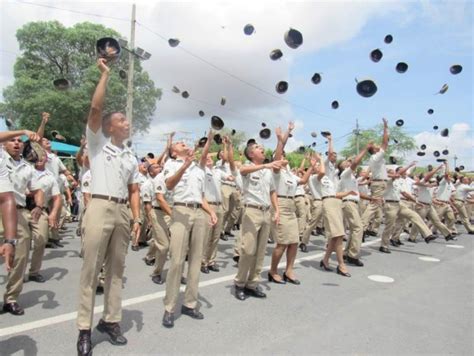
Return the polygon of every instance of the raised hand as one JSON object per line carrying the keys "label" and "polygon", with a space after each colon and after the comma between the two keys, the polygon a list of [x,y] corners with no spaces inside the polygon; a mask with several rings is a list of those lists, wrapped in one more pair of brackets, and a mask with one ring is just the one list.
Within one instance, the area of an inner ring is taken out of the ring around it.
{"label": "raised hand", "polygon": [[107,61],[105,58],[99,58],[97,61],[97,65],[99,69],[102,74],[107,73],[107,75],[110,71],[110,68],[106,65]]}
{"label": "raised hand", "polygon": [[382,119],[384,126],[385,127],[389,126],[388,125],[388,120],[385,118]]}
{"label": "raised hand", "polygon": [[50,118],[50,114],[47,112],[43,112],[42,115],[42,120],[45,124],[48,123],[48,122]]}
{"label": "raised hand", "polygon": [[281,128],[282,127],[277,127],[275,130],[275,134],[279,141],[283,141],[283,134]]}
{"label": "raised hand", "polygon": [[294,130],[295,126],[294,122],[292,121],[290,121],[288,125],[288,131],[291,133],[292,130]]}

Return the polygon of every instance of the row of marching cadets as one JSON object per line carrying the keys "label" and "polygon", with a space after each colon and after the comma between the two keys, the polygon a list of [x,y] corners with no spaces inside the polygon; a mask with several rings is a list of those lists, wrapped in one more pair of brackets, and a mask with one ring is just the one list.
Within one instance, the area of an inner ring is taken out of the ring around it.
{"label": "row of marching cadets", "polygon": [[8,274],[4,296],[3,311],[16,315],[24,315],[24,310],[17,302],[25,281],[44,283],[47,279],[41,274],[41,270],[45,249],[48,245],[52,248],[63,247],[60,241],[59,230],[63,223],[66,215],[66,204],[65,191],[68,181],[76,182],[57,155],[51,151],[51,143],[43,134],[50,117],[49,113],[44,112],[42,116],[41,123],[37,132],[26,130],[15,130],[0,133],[0,204],[1,210],[0,239],[1,244],[0,249],[1,254],[5,259],[5,264]]}
{"label": "row of marching cadets", "polygon": [[[134,251],[149,238],[145,263],[153,268],[150,273],[152,282],[166,285],[162,323],[164,327],[173,328],[178,307],[181,313],[197,320],[205,318],[197,304],[200,273],[219,272],[218,243],[235,233],[233,258],[237,263],[233,294],[238,300],[267,297],[259,285],[269,238],[274,241],[268,280],[278,284],[302,284],[294,268],[297,251],[308,252],[313,230],[325,235],[326,251],[320,265],[322,270],[350,278],[349,266],[363,267],[360,253],[362,242],[376,231],[384,218],[380,252],[391,253],[390,247],[404,244],[400,238],[402,231],[409,228],[409,243],[417,242],[418,232],[427,244],[435,239],[434,228],[448,241],[455,238],[455,213],[459,217],[468,233],[474,233],[465,204],[474,188],[467,177],[453,179],[447,163],[418,177],[413,175],[413,165],[387,170],[385,156],[389,140],[388,123],[384,118],[384,133],[381,145],[370,143],[355,157],[339,161],[333,148],[331,134],[326,134],[329,146],[327,160],[317,153],[309,154],[298,169],[290,167],[284,149],[295,126],[290,122],[286,130],[276,129],[277,144],[271,160],[266,159],[264,147],[254,140],[249,141],[243,151],[245,163],[234,161],[234,147],[229,136],[222,139],[222,149],[215,164],[209,149],[214,136],[211,129],[195,148],[169,137],[165,150],[158,158],[139,162],[126,143],[131,133],[128,119],[120,112],[103,113],[110,70],[103,58],[97,62],[101,75],[92,99],[80,161],[82,165],[81,184],[84,207],[80,221],[82,266],[79,293],[77,350],[80,355],[90,355],[92,351],[91,333],[96,293],[99,287],[104,291],[104,312],[97,326],[98,331],[106,333],[113,344],[122,345],[128,343],[120,328],[122,285],[126,256],[130,242]],[[49,179],[51,188],[39,178],[48,154],[39,154],[31,165],[23,159],[32,151],[24,151],[19,135],[26,134],[32,146],[41,139],[37,133],[21,131],[2,133],[0,201],[5,232],[1,250],[8,262],[9,273],[4,310],[16,315],[23,313],[17,302],[26,266],[31,236],[37,236],[34,225],[45,220],[51,229],[57,226],[61,208],[57,179]],[[179,303],[179,292],[181,284],[186,284],[183,302]],[[368,155],[368,169],[360,171],[360,166]],[[26,194],[33,199],[30,210],[26,209]],[[283,270],[277,268],[284,255],[286,264]],[[338,265],[333,266],[330,257],[334,251]],[[33,280],[38,267],[34,263],[30,275]]]}

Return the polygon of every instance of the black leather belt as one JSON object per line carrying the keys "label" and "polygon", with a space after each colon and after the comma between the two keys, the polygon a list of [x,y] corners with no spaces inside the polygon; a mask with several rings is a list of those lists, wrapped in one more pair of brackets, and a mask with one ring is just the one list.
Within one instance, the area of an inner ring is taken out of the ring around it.
{"label": "black leather belt", "polygon": [[447,204],[451,204],[450,203],[449,201],[439,200],[438,199],[439,202]]}
{"label": "black leather belt", "polygon": [[328,198],[336,198],[336,196],[332,195],[330,196],[328,196],[322,197],[322,200],[324,200]]}
{"label": "black leather belt", "polygon": [[219,206],[222,204],[219,202],[208,202],[209,205]]}
{"label": "black leather belt", "polygon": [[92,194],[92,198],[110,201],[120,204],[126,204],[128,201],[128,199],[119,198],[115,197],[102,195],[98,194]]}
{"label": "black leather belt", "polygon": [[398,203],[401,201],[393,200],[385,200],[386,203]]}
{"label": "black leather belt", "polygon": [[300,197],[305,197],[305,195],[295,195],[295,198]]}
{"label": "black leather belt", "polygon": [[162,210],[162,208],[160,207],[153,207],[153,209],[158,210]]}
{"label": "black leather belt", "polygon": [[418,201],[417,203],[427,206],[428,206],[432,205],[430,203],[426,203]]}
{"label": "black leather belt", "polygon": [[182,206],[195,209],[203,207],[201,203],[184,203],[176,202],[175,201],[174,206]]}
{"label": "black leather belt", "polygon": [[343,202],[349,202],[357,204],[360,203],[358,201],[347,199],[348,200],[343,200]]}
{"label": "black leather belt", "polygon": [[314,201],[321,201],[323,199],[319,199],[315,198],[315,199],[312,200]]}
{"label": "black leather belt", "polygon": [[222,182],[223,185],[227,185],[233,187],[237,186],[234,184],[223,182]]}
{"label": "black leather belt", "polygon": [[246,204],[243,206],[250,208],[257,209],[263,211],[268,211],[270,208],[270,206],[266,207],[265,206],[261,206],[250,204]]}
{"label": "black leather belt", "polygon": [[464,203],[466,201],[459,199],[455,198],[454,200]]}
{"label": "black leather belt", "polygon": [[16,204],[16,209],[21,209],[19,210],[23,209],[27,209],[26,208],[25,206],[17,205]]}
{"label": "black leather belt", "polygon": [[280,198],[287,199],[292,199],[295,197],[290,196],[279,195],[276,197]]}
{"label": "black leather belt", "polygon": [[372,179],[373,182],[387,182],[387,179]]}

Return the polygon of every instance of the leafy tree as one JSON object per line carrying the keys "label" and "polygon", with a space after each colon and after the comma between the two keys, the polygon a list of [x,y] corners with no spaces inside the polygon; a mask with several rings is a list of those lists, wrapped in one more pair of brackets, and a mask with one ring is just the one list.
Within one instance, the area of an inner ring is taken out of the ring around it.
{"label": "leafy tree", "polygon": [[[123,37],[117,32],[101,25],[84,22],[67,28],[57,21],[48,22],[30,22],[17,31],[17,38],[22,54],[16,61],[14,68],[15,83],[4,90],[3,94],[5,102],[0,105],[1,112],[12,119],[18,125],[35,131],[41,120],[41,112],[46,111],[51,113],[51,119],[48,125],[46,135],[53,129],[58,130],[70,143],[78,144],[84,129],[93,92],[100,76],[96,64],[96,40],[102,37]],[[155,88],[154,83],[142,69],[139,61],[135,61],[134,76],[134,93],[133,128],[135,132],[146,132],[151,121],[151,117],[156,107],[156,100],[161,97],[161,91]],[[120,61],[112,65],[105,110],[110,111],[125,111],[127,82],[119,77],[118,70],[128,68],[128,55],[122,55]],[[53,81],[59,78],[68,79],[72,84],[70,89],[62,91],[55,89]]]}
{"label": "leafy tree", "polygon": [[[390,139],[388,148],[385,155],[386,157],[395,156],[398,163],[402,163],[405,155],[416,148],[415,141],[412,137],[405,133],[402,127],[394,126],[389,128],[389,135]],[[370,142],[372,142],[380,144],[382,142],[383,132],[383,125],[376,125],[373,129],[363,130],[360,131],[359,140],[359,148],[361,149],[366,146]],[[354,134],[349,137],[345,148],[340,152],[339,157],[341,158],[353,156],[357,155],[357,146],[356,142],[357,138],[355,134]]]}

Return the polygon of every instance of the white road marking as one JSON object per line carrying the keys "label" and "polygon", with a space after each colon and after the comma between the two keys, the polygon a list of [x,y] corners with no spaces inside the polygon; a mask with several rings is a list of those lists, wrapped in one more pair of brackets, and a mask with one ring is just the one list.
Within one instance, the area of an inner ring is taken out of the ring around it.
{"label": "white road marking", "polygon": [[460,249],[464,248],[464,246],[460,245],[451,244],[447,244],[446,247]]}
{"label": "white road marking", "polygon": [[440,259],[439,259],[432,257],[422,256],[417,258],[420,259],[418,260],[429,262],[440,262]]}
{"label": "white road marking", "polygon": [[[71,312],[51,317],[0,329],[0,337],[8,336],[13,334],[22,333],[31,330],[49,326],[73,320],[77,318],[77,312]],[[149,294],[124,300],[122,302],[123,307],[129,306],[162,298],[165,296],[165,291],[160,291],[158,292]],[[199,285],[200,288],[208,286],[214,285],[233,280],[235,273],[232,274],[216,278],[200,282]],[[324,255],[324,251],[323,252],[296,259],[295,264],[320,258]],[[361,244],[363,247],[373,245],[380,242],[381,238]],[[102,305],[94,307],[94,314],[103,312],[104,306]],[[278,267],[284,267],[287,262],[281,262]],[[265,266],[262,271],[270,270],[270,266]],[[180,290],[184,292],[185,286],[181,286]]]}
{"label": "white road marking", "polygon": [[394,279],[388,276],[378,275],[369,275],[368,278],[369,279],[376,282],[385,283],[393,283],[394,281]]}

